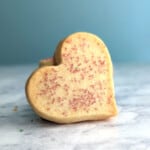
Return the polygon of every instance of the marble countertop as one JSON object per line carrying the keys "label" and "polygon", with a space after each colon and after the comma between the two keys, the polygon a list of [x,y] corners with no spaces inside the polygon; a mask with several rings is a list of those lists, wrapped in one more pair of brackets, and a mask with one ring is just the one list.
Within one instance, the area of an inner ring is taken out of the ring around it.
{"label": "marble countertop", "polygon": [[122,64],[118,65],[116,64],[114,68],[115,87],[117,103],[119,108],[119,115],[106,121],[85,122],[67,125],[60,125],[40,119],[32,110],[27,102],[25,97],[24,88],[25,82],[28,76],[35,67],[35,65],[21,66],[1,66],[0,69],[0,150],[48,150],[52,149],[61,150],[65,149],[68,150],[93,150],[97,149],[108,150],[108,149],[115,150],[150,150],[150,65],[126,64]]}

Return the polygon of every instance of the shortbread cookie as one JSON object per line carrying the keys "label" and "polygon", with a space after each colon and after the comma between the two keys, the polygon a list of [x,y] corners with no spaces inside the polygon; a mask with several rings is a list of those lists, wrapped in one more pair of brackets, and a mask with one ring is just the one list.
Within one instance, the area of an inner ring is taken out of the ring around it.
{"label": "shortbread cookie", "polygon": [[38,115],[47,120],[52,121],[59,123],[70,123],[83,121],[90,120],[100,120],[107,119],[117,114],[117,109],[114,92],[113,81],[113,71],[111,59],[107,48],[101,39],[94,35],[90,33],[83,32],[79,32],[71,35],[64,39],[55,52],[54,59],[57,65],[55,66],[45,66],[37,69],[29,78],[26,85],[26,93],[28,100],[31,105],[33,109]]}

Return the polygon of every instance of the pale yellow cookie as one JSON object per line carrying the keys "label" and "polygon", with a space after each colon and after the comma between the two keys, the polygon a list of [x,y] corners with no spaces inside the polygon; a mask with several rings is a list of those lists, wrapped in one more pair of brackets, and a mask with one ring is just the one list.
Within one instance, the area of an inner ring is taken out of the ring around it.
{"label": "pale yellow cookie", "polygon": [[58,47],[54,56],[54,60],[57,66],[45,66],[37,69],[29,78],[26,85],[26,93],[28,100],[32,107],[35,112],[41,117],[47,120],[53,121],[59,123],[70,123],[83,121],[90,120],[100,120],[107,119],[117,114],[117,108],[115,98],[113,80],[113,71],[111,59],[107,48],[101,39],[95,35],[89,33],[83,32],[79,32],[71,35],[65,38]]}

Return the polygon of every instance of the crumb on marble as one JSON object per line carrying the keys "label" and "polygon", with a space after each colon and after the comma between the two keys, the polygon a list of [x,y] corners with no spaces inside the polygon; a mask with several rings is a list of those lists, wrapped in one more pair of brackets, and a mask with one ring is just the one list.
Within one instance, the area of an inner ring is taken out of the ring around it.
{"label": "crumb on marble", "polygon": [[13,111],[16,112],[18,111],[18,106],[16,106],[18,105],[14,106]]}

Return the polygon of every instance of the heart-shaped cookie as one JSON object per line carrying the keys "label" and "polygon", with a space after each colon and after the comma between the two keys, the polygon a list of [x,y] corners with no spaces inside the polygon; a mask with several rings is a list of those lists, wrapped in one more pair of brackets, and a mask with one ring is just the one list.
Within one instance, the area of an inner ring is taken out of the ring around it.
{"label": "heart-shaped cookie", "polygon": [[97,36],[90,33],[83,32],[79,32],[71,35],[64,39],[58,46],[55,53],[54,58],[55,66],[44,66],[36,70],[29,78],[26,85],[26,94],[29,102],[36,113],[43,118],[52,121],[59,123],[69,123],[82,121],[89,120],[99,120],[106,119],[117,114],[117,108],[115,99],[114,95],[113,78],[112,62],[107,48],[101,39],[100,40]]}

